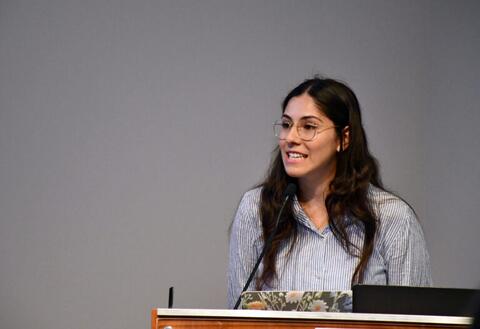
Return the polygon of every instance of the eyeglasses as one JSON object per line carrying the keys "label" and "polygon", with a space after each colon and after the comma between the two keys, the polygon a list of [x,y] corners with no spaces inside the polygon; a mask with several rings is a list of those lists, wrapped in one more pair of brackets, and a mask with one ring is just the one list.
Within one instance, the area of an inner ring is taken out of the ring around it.
{"label": "eyeglasses", "polygon": [[274,133],[277,138],[281,140],[285,140],[290,132],[293,126],[297,125],[296,126],[298,137],[304,141],[310,141],[314,139],[317,135],[329,129],[336,128],[336,126],[323,127],[313,123],[303,120],[301,120],[296,124],[289,120],[283,119],[276,121],[273,125]]}

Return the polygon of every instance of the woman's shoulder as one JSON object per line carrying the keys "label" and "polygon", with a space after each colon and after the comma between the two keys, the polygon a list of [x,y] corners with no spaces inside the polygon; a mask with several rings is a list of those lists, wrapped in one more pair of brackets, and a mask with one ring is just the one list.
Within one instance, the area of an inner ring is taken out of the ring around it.
{"label": "woman's shoulder", "polygon": [[378,221],[378,229],[376,237],[376,248],[389,265],[389,280],[395,284],[405,284],[422,286],[425,285],[431,285],[431,278],[429,266],[429,258],[425,238],[422,227],[414,211],[408,203],[393,194],[376,187],[372,187],[369,191],[369,196]]}
{"label": "woman's shoulder", "polygon": [[260,200],[261,192],[263,188],[262,186],[258,186],[249,190],[244,193],[242,199],[255,200],[259,201]]}
{"label": "woman's shoulder", "polygon": [[256,187],[244,193],[239,203],[237,211],[237,218],[240,214],[241,217],[249,216],[247,217],[258,217],[260,205],[262,187]]}
{"label": "woman's shoulder", "polygon": [[393,253],[393,249],[399,249],[406,250],[408,246],[425,246],[425,241],[422,227],[414,211],[410,205],[399,197],[389,192],[373,186],[369,190],[368,194],[372,208],[378,220],[378,226],[377,237],[381,250],[387,255]]}
{"label": "woman's shoulder", "polygon": [[239,204],[239,208],[252,209],[257,209],[259,206],[261,198],[261,195],[262,187],[256,187],[254,188],[249,190],[244,193],[241,199]]}
{"label": "woman's shoulder", "polygon": [[253,235],[253,231],[259,231],[261,226],[260,221],[260,210],[261,186],[247,191],[244,193],[239,203],[234,219],[232,227],[233,232],[241,232],[250,231]]}
{"label": "woman's shoulder", "polygon": [[418,224],[418,220],[414,211],[410,205],[399,197],[394,194],[372,185],[370,185],[367,195],[371,206],[379,222],[380,227],[386,229],[394,229],[396,230]]}
{"label": "woman's shoulder", "polygon": [[374,209],[374,211],[391,212],[396,212],[407,213],[414,212],[412,208],[408,203],[398,196],[392,193],[378,187],[370,185],[367,193],[367,197],[371,205]]}

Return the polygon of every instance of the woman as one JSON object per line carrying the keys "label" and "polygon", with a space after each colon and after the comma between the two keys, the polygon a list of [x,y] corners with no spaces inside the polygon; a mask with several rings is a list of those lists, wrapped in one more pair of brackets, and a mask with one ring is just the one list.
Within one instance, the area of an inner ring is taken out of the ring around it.
{"label": "woman", "polygon": [[359,104],[352,90],[343,83],[330,79],[313,78],[305,81],[290,92],[284,100],[282,118],[274,124],[275,134],[278,138],[278,147],[265,181],[256,188],[245,193],[239,205],[231,230],[228,281],[228,304],[233,307],[262,248],[264,241],[274,229],[275,221],[284,200],[283,193],[288,184],[293,183],[298,186],[296,195],[287,202],[271,246],[267,251],[256,277],[248,290],[347,290],[357,283],[421,286],[431,286],[431,277],[429,259],[422,230],[413,210],[401,199],[385,191],[382,186],[376,161],[370,153],[362,124]]}

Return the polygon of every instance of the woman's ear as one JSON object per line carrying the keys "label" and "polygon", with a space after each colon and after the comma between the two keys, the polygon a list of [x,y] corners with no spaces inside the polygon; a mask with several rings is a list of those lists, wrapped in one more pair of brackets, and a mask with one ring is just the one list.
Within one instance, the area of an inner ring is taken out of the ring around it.
{"label": "woman's ear", "polygon": [[347,126],[342,129],[342,137],[341,139],[342,145],[339,144],[337,147],[337,152],[343,151],[347,149],[349,147],[350,141],[350,128],[351,127]]}

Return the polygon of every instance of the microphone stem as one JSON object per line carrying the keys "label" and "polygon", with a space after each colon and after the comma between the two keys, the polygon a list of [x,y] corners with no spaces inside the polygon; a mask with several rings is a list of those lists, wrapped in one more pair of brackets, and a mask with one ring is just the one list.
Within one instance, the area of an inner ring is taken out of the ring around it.
{"label": "microphone stem", "polygon": [[248,288],[265,254],[267,250],[270,246],[276,234],[279,224],[280,217],[286,204],[290,197],[290,195],[287,195],[284,202],[283,203],[276,220],[275,226],[273,231],[268,238],[265,243],[258,259],[249,277],[238,298],[234,307],[234,309],[238,309],[238,307],[240,304],[241,300],[241,296]]}

